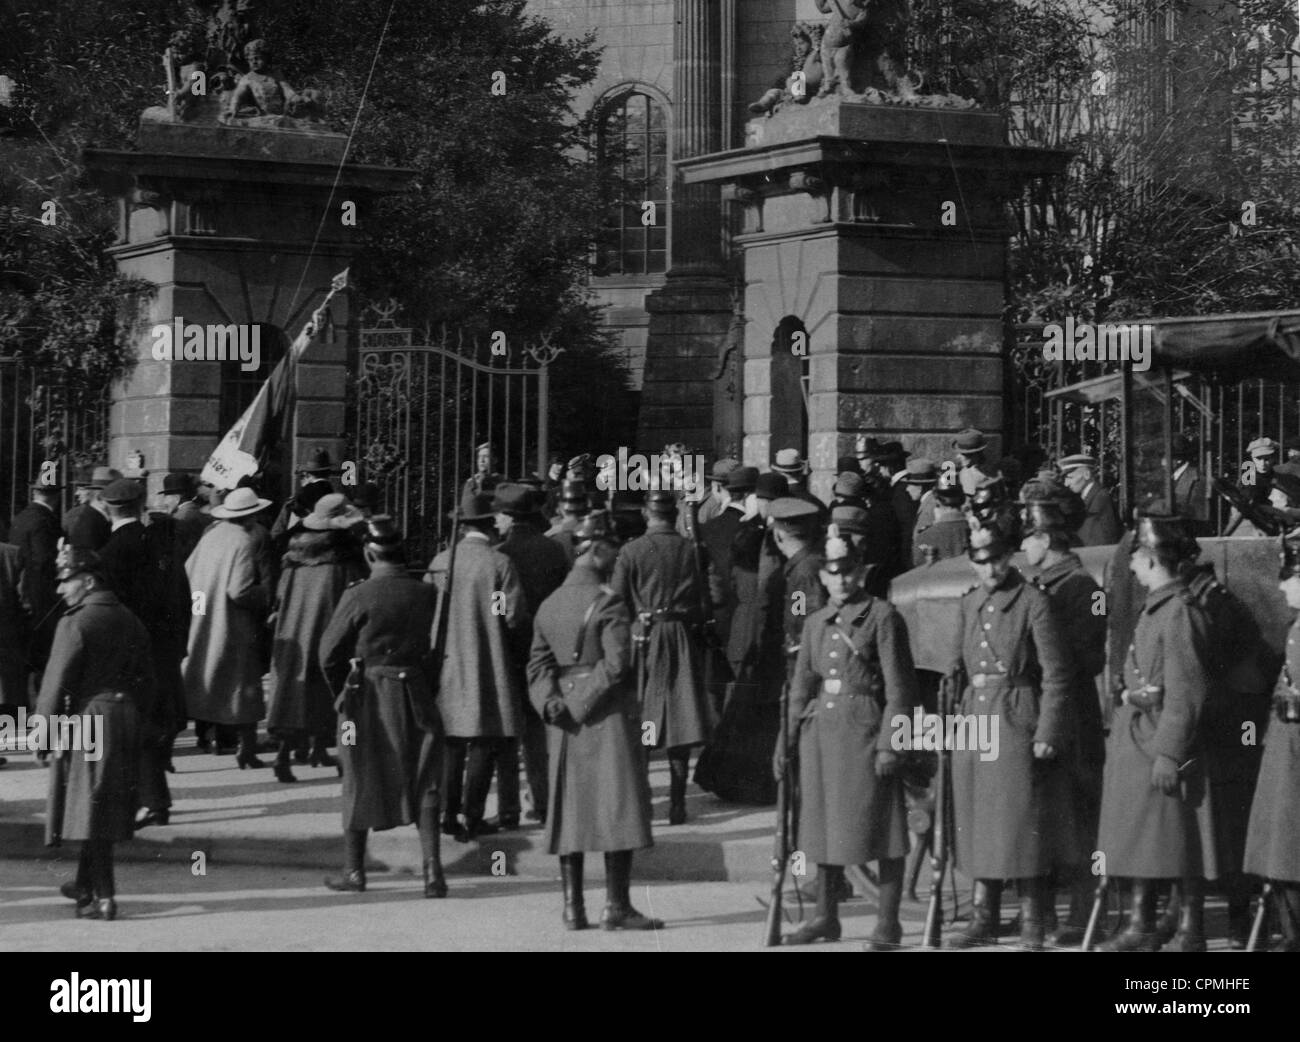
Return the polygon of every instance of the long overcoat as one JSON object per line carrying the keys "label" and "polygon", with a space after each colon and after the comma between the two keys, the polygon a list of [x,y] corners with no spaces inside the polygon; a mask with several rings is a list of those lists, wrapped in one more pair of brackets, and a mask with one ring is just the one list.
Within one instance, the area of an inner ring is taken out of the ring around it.
{"label": "long overcoat", "polygon": [[29,639],[28,629],[29,621],[23,608],[20,585],[22,573],[18,548],[10,543],[0,542],[0,706],[23,706],[27,705],[26,662],[24,653]]}
{"label": "long overcoat", "polygon": [[[1104,856],[1107,875],[1144,878],[1218,877],[1219,871],[1215,849],[1214,820],[1207,788],[1200,724],[1210,686],[1209,640],[1205,617],[1182,581],[1175,581],[1147,594],[1125,661],[1124,686],[1127,692],[1139,692],[1151,685],[1159,691],[1143,697],[1163,703],[1143,708],[1130,702],[1114,710],[1107,747],[1098,847]],[[1152,786],[1151,774],[1156,755],[1166,755],[1182,768],[1178,789],[1168,796]]]}
{"label": "long overcoat", "polygon": [[154,681],[149,635],[141,622],[106,588],[92,591],[60,619],[35,710],[47,720],[64,713],[98,717],[98,747],[56,751],[50,775],[46,833],[46,844],[58,845],[61,839],[118,841],[132,838],[137,804],[137,782],[139,762],[139,705],[152,701]]}
{"label": "long overcoat", "polygon": [[1098,482],[1094,481],[1084,498],[1085,514],[1077,533],[1081,545],[1086,546],[1107,545],[1118,542],[1123,533],[1114,504],[1109,492]]}
{"label": "long overcoat", "polygon": [[918,702],[913,664],[905,624],[891,604],[862,592],[841,606],[831,603],[808,616],[794,670],[790,694],[790,719],[798,734],[799,766],[799,841],[810,862],[844,866],[907,855],[908,833],[903,787],[899,776],[876,777],[876,753],[892,749],[895,717],[909,718]]}
{"label": "long overcoat", "polygon": [[[1016,879],[1045,875],[1057,864],[1073,864],[1080,858],[1071,841],[1074,834],[1065,765],[1058,759],[1067,739],[1068,702],[1072,689],[1070,658],[1046,596],[1013,568],[994,590],[979,586],[962,596],[958,655],[967,679],[956,713],[968,720],[954,727],[954,747],[951,753],[957,864],[971,878]],[[1032,752],[1036,741],[1056,748],[1058,760],[1036,760]],[[983,737],[997,739],[997,749],[977,749],[982,725],[988,728]]]}
{"label": "long overcoat", "polygon": [[329,735],[334,729],[333,694],[319,666],[320,643],[344,590],[352,583],[365,577],[366,568],[352,537],[344,532],[301,529],[291,533],[278,584],[273,634],[267,726],[272,733],[306,731],[314,736]]}
{"label": "long overcoat", "polygon": [[254,725],[264,716],[263,663],[259,640],[271,593],[258,560],[259,542],[251,531],[238,523],[222,520],[209,527],[185,564],[192,594],[202,594],[202,612],[193,614],[183,671],[188,715],[191,719],[230,725]]}
{"label": "long overcoat", "polygon": [[61,603],[57,595],[56,562],[60,525],[52,510],[34,501],[15,516],[10,529],[9,539],[19,550],[22,575],[20,588],[23,603],[33,626],[29,660],[33,669],[40,669],[45,663],[61,609]]}
{"label": "long overcoat", "polygon": [[[343,777],[343,828],[384,830],[415,822],[425,797],[437,793],[441,774],[441,723],[430,684],[430,640],[437,594],[431,586],[408,577],[403,566],[376,562],[369,578],[346,588],[319,643],[319,665],[337,699],[340,716],[338,748]],[[344,695],[352,658],[363,660],[362,689],[355,695]]]}
{"label": "long overcoat", "polygon": [[646,636],[644,663],[636,667],[644,670],[641,721],[652,723],[655,748],[691,746],[708,741],[715,725],[714,712],[704,679],[703,645],[692,628],[701,621],[701,578],[694,547],[674,531],[669,523],[652,519],[646,534],[623,545],[610,584],[635,617],[644,612],[652,614],[648,629],[638,620],[634,625],[634,633]]}
{"label": "long overcoat", "polygon": [[[1297,826],[1297,810],[1300,806],[1300,724],[1286,722],[1276,717],[1270,721],[1264,741],[1264,751],[1250,815],[1245,854],[1245,871],[1264,878],[1300,884],[1300,830]],[[1296,681],[1300,676],[1300,616],[1296,617],[1288,633],[1285,649],[1285,666],[1278,678],[1275,690],[1277,696],[1297,694]]]}
{"label": "long overcoat", "polygon": [[528,674],[530,701],[544,719],[547,702],[560,698],[569,710],[569,719],[547,725],[550,790],[545,844],[551,854],[640,849],[651,845],[650,794],[640,742],[639,713],[633,681],[629,615],[626,606],[591,568],[576,567],[560,588],[544,601],[535,620]]}
{"label": "long overcoat", "polygon": [[1036,575],[1031,581],[1047,595],[1071,660],[1072,681],[1065,727],[1065,744],[1060,754],[1068,776],[1073,808],[1076,853],[1087,857],[1095,848],[1101,797],[1105,744],[1100,701],[1096,681],[1105,664],[1106,616],[1098,610],[1100,588],[1072,551],[1060,561]]}
{"label": "long overcoat", "polygon": [[[513,563],[478,534],[469,534],[457,546],[448,610],[446,647],[440,668],[438,703],[446,733],[449,737],[516,737],[522,735],[524,682],[517,665],[527,653],[518,649],[527,632],[529,618],[521,584]],[[432,560],[424,581],[436,583],[440,590],[445,587],[449,555],[445,550]]]}

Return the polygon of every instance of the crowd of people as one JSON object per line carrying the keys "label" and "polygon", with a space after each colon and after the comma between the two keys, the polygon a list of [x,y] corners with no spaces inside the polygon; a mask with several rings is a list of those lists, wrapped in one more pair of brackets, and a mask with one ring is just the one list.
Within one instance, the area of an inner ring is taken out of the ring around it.
{"label": "crowd of people", "polygon": [[[950,460],[911,458],[900,443],[859,438],[824,502],[808,488],[809,465],[796,449],[781,448],[764,471],[731,458],[713,462],[704,489],[684,488],[686,446],[667,446],[661,479],[647,493],[604,489],[589,455],[554,460],[548,474],[506,479],[486,444],[453,512],[450,544],[429,562],[408,560],[405,535],[370,488],[340,490],[322,449],[298,465],[299,490],[279,511],[250,484],[216,497],[183,474],[167,475],[155,510],[146,512],[144,482],[98,466],[79,475],[77,506],[58,518],[62,489],[37,484],[0,550],[0,702],[6,712],[103,714],[104,756],[54,755],[47,839],[82,841],[78,877],[63,888],[81,916],[114,918],[113,843],[171,820],[167,776],[176,737],[192,720],[200,747],[291,784],[295,762],[339,768],[345,867],[330,889],[363,893],[368,831],[417,825],[427,898],[445,896],[441,836],[464,842],[536,821],[562,870],[565,928],[585,929],[584,854],[605,856],[604,929],[657,929],[629,900],[633,853],[652,844],[649,753],[663,751],[669,772],[666,826],[685,823],[693,754],[695,784],[725,801],[771,805],[783,776],[797,793],[798,847],[817,868],[815,913],[784,939],[791,945],[838,938],[846,869],[874,861],[878,911],[869,949],[898,949],[908,827],[908,779],[925,774],[925,755],[898,734],[915,709],[995,722],[997,751],[959,746],[950,751],[955,866],[974,883],[972,916],[952,946],[997,944],[1005,886],[1016,883],[1022,948],[1081,943],[1098,873],[1119,881],[1129,915],[1105,946],[1115,950],[1204,950],[1206,889],[1227,895],[1232,944],[1244,945],[1257,878],[1271,881],[1284,948],[1300,951],[1300,844],[1286,817],[1300,793],[1300,649],[1293,625],[1285,663],[1272,662],[1251,616],[1199,558],[1197,446],[1189,437],[1175,442],[1175,503],[1151,504],[1126,532],[1092,456],[1025,452],[994,462],[981,431],[958,433]],[[972,571],[942,672],[916,669],[906,624],[888,600],[891,581],[907,570],[962,556]],[[1280,589],[1300,609],[1300,534],[1285,536]],[[1106,590],[1097,585],[1074,550],[1116,543]],[[1286,488],[1262,454],[1243,503]],[[495,777],[498,816],[486,818]],[[1244,742],[1247,725],[1268,740]]]}

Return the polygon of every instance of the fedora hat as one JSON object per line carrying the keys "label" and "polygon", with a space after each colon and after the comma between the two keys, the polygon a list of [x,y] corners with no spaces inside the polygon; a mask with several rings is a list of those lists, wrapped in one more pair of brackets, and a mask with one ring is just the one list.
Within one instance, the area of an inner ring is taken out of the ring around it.
{"label": "fedora hat", "polygon": [[128,505],[137,501],[144,496],[144,488],[138,481],[126,478],[119,478],[102,489],[100,495],[104,503],[116,506]]}
{"label": "fedora hat", "polygon": [[906,465],[906,475],[903,479],[904,483],[910,484],[927,485],[936,484],[938,479],[938,468],[934,462],[925,458],[915,458],[908,461]]}
{"label": "fedora hat", "polygon": [[755,489],[759,474],[757,468],[748,466],[739,466],[729,474],[726,486],[729,492],[750,492]]}
{"label": "fedora hat", "polygon": [[798,450],[793,448],[786,448],[778,451],[771,469],[782,474],[804,474],[807,469],[807,462]]}
{"label": "fedora hat", "polygon": [[458,511],[449,512],[449,517],[461,522],[483,521],[494,517],[496,512],[493,508],[493,498],[490,494],[467,491],[463,496]]}
{"label": "fedora hat", "polygon": [[755,485],[755,492],[759,499],[774,500],[787,495],[789,491],[789,484],[783,473],[771,472],[758,476]]}
{"label": "fedora hat", "polygon": [[222,503],[211,510],[211,516],[220,519],[232,519],[252,515],[271,505],[271,500],[258,497],[254,490],[248,487],[239,487],[230,492]]}
{"label": "fedora hat", "polygon": [[362,511],[352,504],[343,493],[330,493],[320,498],[315,504],[311,513],[304,518],[302,522],[304,528],[315,531],[334,529],[346,529],[365,519]]}
{"label": "fedora hat", "polygon": [[305,461],[299,463],[295,473],[314,475],[329,475],[337,472],[332,466],[330,454],[327,450],[321,447],[317,447],[310,452]]}
{"label": "fedora hat", "polygon": [[983,433],[976,428],[962,429],[952,443],[952,447],[960,453],[969,454],[985,451],[988,447],[988,443]]}
{"label": "fedora hat", "polygon": [[492,506],[493,513],[502,513],[516,517],[530,515],[537,509],[536,490],[520,482],[498,484],[493,491]]}
{"label": "fedora hat", "polygon": [[861,466],[858,460],[855,456],[842,456],[837,459],[835,472],[837,476],[846,473],[862,474]]}
{"label": "fedora hat", "polygon": [[709,480],[719,482],[725,485],[730,474],[742,465],[739,461],[730,457],[725,457],[715,462],[709,476]]}
{"label": "fedora hat", "polygon": [[868,515],[866,510],[860,507],[844,504],[831,508],[831,523],[835,525],[838,531],[859,535],[866,535],[868,531]]}

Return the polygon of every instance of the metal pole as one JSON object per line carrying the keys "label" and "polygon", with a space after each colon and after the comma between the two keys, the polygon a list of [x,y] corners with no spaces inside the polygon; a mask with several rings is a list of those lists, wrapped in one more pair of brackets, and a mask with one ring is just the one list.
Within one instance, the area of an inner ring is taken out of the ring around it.
{"label": "metal pole", "polygon": [[1174,499],[1174,484],[1172,463],[1173,387],[1172,369],[1166,368],[1164,372],[1165,399],[1164,420],[1164,454],[1165,468],[1166,512],[1176,513],[1176,505]]}
{"label": "metal pole", "polygon": [[546,475],[546,461],[549,455],[549,417],[548,413],[549,397],[549,378],[548,363],[544,362],[538,368],[538,469],[540,474]]}
{"label": "metal pole", "polygon": [[1131,519],[1134,502],[1132,459],[1132,374],[1129,367],[1125,366],[1121,368],[1121,419],[1120,488],[1121,510],[1126,526]]}

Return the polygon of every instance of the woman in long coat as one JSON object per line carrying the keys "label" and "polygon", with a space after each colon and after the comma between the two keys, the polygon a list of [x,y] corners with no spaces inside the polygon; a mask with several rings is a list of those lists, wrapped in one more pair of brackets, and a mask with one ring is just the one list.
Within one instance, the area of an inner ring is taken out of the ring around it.
{"label": "woman in long coat", "polygon": [[326,751],[335,728],[333,695],[318,663],[320,640],[346,587],[367,575],[359,543],[350,530],[363,516],[342,494],[332,493],[321,498],[296,532],[290,535],[277,589],[271,664],[271,682],[267,724],[269,732],[281,742],[274,768],[279,782],[295,782],[289,763],[292,750],[310,737],[309,765],[332,767],[336,764]]}
{"label": "woman in long coat", "polygon": [[1130,878],[1132,907],[1128,928],[1107,943],[1107,949],[1156,951],[1160,946],[1154,919],[1157,883],[1162,880],[1182,880],[1183,909],[1173,947],[1179,950],[1204,950],[1203,910],[1205,878],[1217,878],[1220,870],[1212,801],[1208,796],[1201,720],[1213,680],[1206,619],[1181,577],[1199,551],[1184,518],[1145,516],[1139,519],[1130,568],[1148,592],[1125,661],[1123,700],[1112,717],[1107,747],[1098,843],[1108,877]]}
{"label": "woman in long coat", "polygon": [[1067,772],[1056,755],[1067,747],[1068,703],[1073,684],[1072,663],[1046,594],[1029,584],[1009,562],[1014,549],[1000,529],[976,528],[969,556],[981,583],[962,597],[955,659],[967,679],[956,714],[976,724],[976,740],[987,739],[991,748],[971,748],[969,724],[952,750],[956,864],[975,881],[971,924],[951,942],[957,948],[997,943],[1003,880],[1017,880],[1021,899],[1021,947],[1026,950],[1042,949],[1049,874],[1055,865],[1075,861]]}
{"label": "woman in long coat", "polygon": [[407,576],[401,533],[388,516],[376,516],[368,520],[364,553],[371,577],[346,589],[320,642],[319,664],[332,690],[338,692],[336,706],[340,714],[339,756],[342,764],[345,871],[342,880],[326,880],[326,886],[336,891],[363,892],[366,884],[364,860],[368,830],[385,830],[415,822],[419,831],[424,869],[424,897],[443,898],[447,891],[440,859],[439,809],[442,744],[440,722],[431,684],[430,641],[437,595],[431,587]]}
{"label": "woman in long coat", "polygon": [[[1264,752],[1250,816],[1245,855],[1245,871],[1271,881],[1283,937],[1281,951],[1300,952],[1300,831],[1296,823],[1296,808],[1300,806],[1300,685],[1300,615],[1296,616],[1287,634],[1284,664],[1274,691],[1275,718],[1270,721],[1264,743]],[[1279,585],[1291,609],[1300,610],[1300,528],[1296,528],[1283,539],[1282,571]]]}
{"label": "woman in long coat", "polygon": [[584,929],[587,925],[582,883],[584,852],[600,851],[605,853],[607,902],[601,921],[604,929],[654,929],[663,925],[631,907],[630,878],[633,851],[651,846],[650,794],[640,745],[639,711],[631,678],[631,644],[628,609],[604,584],[617,556],[617,541],[608,514],[599,511],[586,517],[575,533],[576,564],[563,585],[543,602],[536,618],[528,672],[530,700],[547,723],[550,786],[546,838],[547,849],[560,857],[565,900],[563,922],[568,929]]}
{"label": "woman in long coat", "polygon": [[265,571],[258,561],[258,540],[250,530],[253,516],[270,504],[247,487],[232,490],[222,505],[213,508],[212,516],[217,519],[205,532],[185,565],[192,595],[202,594],[190,630],[187,656],[183,669],[188,714],[194,720],[238,727],[240,746],[237,761],[241,768],[263,766],[255,755],[257,723],[264,717],[262,678],[265,669],[258,643],[271,592]]}
{"label": "woman in long coat", "polygon": [[[786,945],[803,945],[820,938],[838,940],[841,931],[836,896],[845,867],[877,860],[879,869],[878,915],[869,950],[892,950],[903,937],[899,916],[908,834],[903,787],[896,773],[902,761],[893,739],[898,716],[910,722],[913,707],[919,703],[905,623],[892,605],[865,592],[866,563],[849,543],[835,534],[827,540],[826,559],[820,573],[831,602],[807,617],[791,682],[788,726],[799,751],[799,838],[802,851],[818,866],[816,915],[783,940]],[[784,748],[777,749],[774,774],[784,773]]]}
{"label": "woman in long coat", "polygon": [[[116,917],[113,844],[133,837],[139,765],[139,715],[148,711],[154,696],[155,681],[149,632],[104,583],[96,553],[71,547],[60,555],[58,565],[59,592],[69,609],[59,621],[35,710],[50,726],[59,715],[78,716],[82,722],[81,748],[58,748],[50,780],[46,833],[47,845],[58,846],[64,839],[82,842],[76,881],[63,885],[62,893],[76,902],[78,917],[112,919]],[[92,721],[93,745],[86,741],[85,721]]]}

